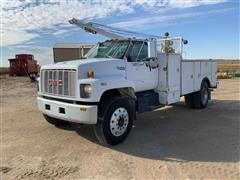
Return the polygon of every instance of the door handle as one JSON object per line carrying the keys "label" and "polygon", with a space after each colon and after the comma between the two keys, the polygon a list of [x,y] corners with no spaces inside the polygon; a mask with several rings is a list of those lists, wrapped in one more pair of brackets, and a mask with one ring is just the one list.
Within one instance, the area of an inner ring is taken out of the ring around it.
{"label": "door handle", "polygon": [[133,66],[140,66],[144,65],[144,62],[135,62],[134,61]]}

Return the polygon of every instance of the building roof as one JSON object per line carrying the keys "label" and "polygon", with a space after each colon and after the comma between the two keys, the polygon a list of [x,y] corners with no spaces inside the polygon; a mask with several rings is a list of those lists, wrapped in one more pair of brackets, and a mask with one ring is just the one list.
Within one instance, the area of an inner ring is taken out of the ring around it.
{"label": "building roof", "polygon": [[83,48],[81,47],[85,48],[83,47],[90,48],[94,46],[94,44],[88,43],[87,43],[56,43],[53,48]]}

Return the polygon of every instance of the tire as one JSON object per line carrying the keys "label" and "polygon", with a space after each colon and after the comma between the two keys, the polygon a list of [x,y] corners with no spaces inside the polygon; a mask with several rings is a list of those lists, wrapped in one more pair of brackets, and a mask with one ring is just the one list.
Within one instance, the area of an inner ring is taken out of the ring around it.
{"label": "tire", "polygon": [[209,98],[210,96],[209,86],[207,82],[205,81],[203,81],[201,85],[201,87],[200,91],[194,93],[193,98],[193,102],[194,108],[198,109],[202,109],[207,107]]}
{"label": "tire", "polygon": [[190,108],[194,108],[193,101],[193,93],[185,95],[185,102],[186,106]]}
{"label": "tire", "polygon": [[35,82],[36,80],[36,74],[34,73],[29,73],[28,75],[31,81],[31,82]]}
{"label": "tire", "polygon": [[135,104],[134,100],[131,99],[126,97],[110,97],[112,98],[106,100],[102,103],[101,104],[99,108],[98,122],[94,127],[94,131],[97,138],[101,144],[108,145],[115,145],[119,144],[124,141],[130,132],[132,127],[134,116],[135,118]]}
{"label": "tire", "polygon": [[65,125],[69,123],[68,121],[60,120],[49,116],[45,114],[43,114],[44,117],[47,122],[56,126],[58,126]]}

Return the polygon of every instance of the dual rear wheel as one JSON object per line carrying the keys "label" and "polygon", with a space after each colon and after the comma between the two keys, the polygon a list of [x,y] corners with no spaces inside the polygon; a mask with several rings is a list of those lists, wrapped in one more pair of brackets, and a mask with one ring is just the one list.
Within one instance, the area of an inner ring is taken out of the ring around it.
{"label": "dual rear wheel", "polygon": [[185,95],[185,102],[188,107],[198,109],[202,109],[206,107],[207,107],[208,103],[209,98],[210,100],[210,95],[209,86],[207,82],[205,81],[203,81],[201,85],[201,89],[199,91],[189,94]]}

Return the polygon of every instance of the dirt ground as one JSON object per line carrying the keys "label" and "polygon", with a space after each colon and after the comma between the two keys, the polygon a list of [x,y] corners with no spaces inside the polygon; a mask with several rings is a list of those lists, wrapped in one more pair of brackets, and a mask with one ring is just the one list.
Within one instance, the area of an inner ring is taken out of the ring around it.
{"label": "dirt ground", "polygon": [[73,124],[59,128],[49,124],[45,121],[42,115],[37,109],[35,84],[31,83],[29,79],[24,77],[15,77],[1,76],[1,153],[2,161],[0,169],[0,176],[4,179],[78,179],[82,178],[87,179],[240,179],[240,95],[239,91],[240,83],[240,79],[225,80],[221,80],[218,89],[212,93],[212,100],[207,108],[203,110],[194,110],[186,108],[183,101],[175,105],[166,107],[155,111],[139,115],[129,136],[125,142],[115,147],[105,147],[99,144],[95,137],[91,126]]}

